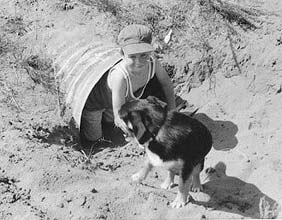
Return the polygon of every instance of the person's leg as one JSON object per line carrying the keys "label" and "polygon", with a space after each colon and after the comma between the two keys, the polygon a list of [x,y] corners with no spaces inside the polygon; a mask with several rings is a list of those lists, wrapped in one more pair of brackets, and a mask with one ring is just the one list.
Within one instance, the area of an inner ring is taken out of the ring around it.
{"label": "person's leg", "polygon": [[106,140],[110,140],[111,141],[115,144],[117,145],[121,145],[125,144],[125,141],[122,130],[119,128],[115,126],[114,121],[113,113],[112,109],[107,109],[103,112],[102,123],[102,130],[103,136]]}
{"label": "person's leg", "polygon": [[86,147],[97,140],[102,137],[102,124],[101,126],[103,112],[104,110],[93,111],[89,111],[84,109],[82,113],[80,130],[80,134],[81,144]]}

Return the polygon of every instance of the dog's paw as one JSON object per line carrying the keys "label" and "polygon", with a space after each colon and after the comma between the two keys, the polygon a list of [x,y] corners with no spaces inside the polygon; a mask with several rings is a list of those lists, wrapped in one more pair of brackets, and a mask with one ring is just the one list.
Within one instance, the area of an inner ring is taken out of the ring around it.
{"label": "dog's paw", "polygon": [[131,176],[132,181],[137,183],[141,183],[142,181],[143,179],[144,181],[144,176],[139,172],[134,174]]}
{"label": "dog's paw", "polygon": [[191,191],[197,193],[201,192],[202,190],[203,192],[203,186],[201,184],[197,185],[199,184],[195,185],[193,184],[191,187]]}
{"label": "dog's paw", "polygon": [[203,186],[201,185],[200,176],[199,178],[199,173],[196,174],[198,175],[194,175],[192,179],[192,183],[190,187],[190,191],[197,193],[203,191]]}
{"label": "dog's paw", "polygon": [[183,200],[185,199],[179,197],[178,195],[172,203],[171,202],[171,207],[174,208],[180,208],[185,206],[186,202],[186,200]]}
{"label": "dog's paw", "polygon": [[174,184],[175,183],[171,182],[164,181],[160,186],[160,188],[165,189],[171,189]]}

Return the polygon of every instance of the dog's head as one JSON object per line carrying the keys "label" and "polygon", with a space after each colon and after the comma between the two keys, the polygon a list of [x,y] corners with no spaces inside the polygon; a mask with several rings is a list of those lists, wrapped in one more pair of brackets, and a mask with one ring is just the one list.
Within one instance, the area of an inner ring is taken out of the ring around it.
{"label": "dog's head", "polygon": [[163,123],[167,113],[166,104],[155,97],[149,96],[147,99],[135,100],[128,102],[123,105],[119,111],[120,118],[124,121],[127,126],[127,130],[123,131],[126,137],[131,138],[136,138],[140,144],[143,144],[156,134]]}

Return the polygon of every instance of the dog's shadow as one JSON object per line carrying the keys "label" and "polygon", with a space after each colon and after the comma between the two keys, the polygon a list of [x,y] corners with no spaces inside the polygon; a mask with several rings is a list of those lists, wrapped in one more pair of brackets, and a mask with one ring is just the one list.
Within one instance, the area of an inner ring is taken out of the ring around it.
{"label": "dog's shadow", "polygon": [[[232,122],[230,121],[214,120],[210,118],[210,117],[203,113],[196,113],[193,117],[203,123],[210,131],[212,135],[213,139],[213,148],[216,150],[226,151],[235,148],[238,143],[238,141],[235,135],[238,131],[238,126]],[[189,115],[192,113],[190,112],[182,112],[185,114]]]}
{"label": "dog's shadow", "polygon": [[[206,180],[203,185],[204,189],[203,193],[198,194],[198,199],[197,196],[197,192],[193,197],[194,199],[192,203],[203,206],[209,209],[223,211],[241,215],[248,218],[270,218],[268,219],[276,218],[281,208],[275,200],[266,195],[262,192],[253,184],[248,183],[243,181],[236,177],[228,176],[226,174],[226,166],[223,162],[219,162],[214,168],[209,168],[205,170]],[[201,194],[205,194],[208,195],[208,199],[201,199]]]}

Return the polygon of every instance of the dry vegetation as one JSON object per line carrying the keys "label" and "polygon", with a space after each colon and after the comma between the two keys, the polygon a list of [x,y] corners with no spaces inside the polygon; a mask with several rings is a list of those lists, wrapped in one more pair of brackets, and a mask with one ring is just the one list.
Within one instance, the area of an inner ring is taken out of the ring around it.
{"label": "dry vegetation", "polygon": [[[82,5],[89,8],[89,17],[98,12],[104,14],[108,21],[109,31],[114,37],[126,24],[137,23],[146,24],[154,30],[157,55],[161,60],[172,78],[176,79],[178,87],[185,86],[188,91],[193,87],[198,87],[206,79],[211,79],[213,74],[217,72],[220,68],[227,68],[222,64],[230,62],[230,57],[226,55],[231,51],[234,64],[233,70],[241,72],[235,49],[244,39],[244,32],[252,31],[259,28],[259,16],[263,14],[261,11],[245,7],[219,0],[211,0],[207,1],[197,0],[188,0],[190,1],[179,0],[173,3],[168,1],[162,1],[154,3],[150,1],[131,1],[122,3],[118,1],[109,0],[105,1],[83,1],[60,0],[56,4],[56,8],[65,11],[71,10]],[[22,65],[35,83],[43,84],[48,89],[55,90],[54,79],[52,65],[52,57],[50,58],[42,51],[35,51],[31,54],[20,46],[14,46],[19,42],[8,42],[7,39],[10,34],[14,34],[21,36],[28,32],[30,28],[38,28],[35,21],[26,21],[23,16],[16,13],[18,10],[26,7],[30,4],[34,7],[36,11],[40,9],[38,1],[24,1],[23,3],[15,2],[15,16],[6,18],[5,28],[1,40],[1,53],[7,53],[10,47],[14,47],[12,53],[15,58],[15,65]],[[162,41],[170,29],[172,32],[172,38],[168,45]],[[44,49],[44,45],[39,45]],[[96,24],[101,21],[95,21]]]}

